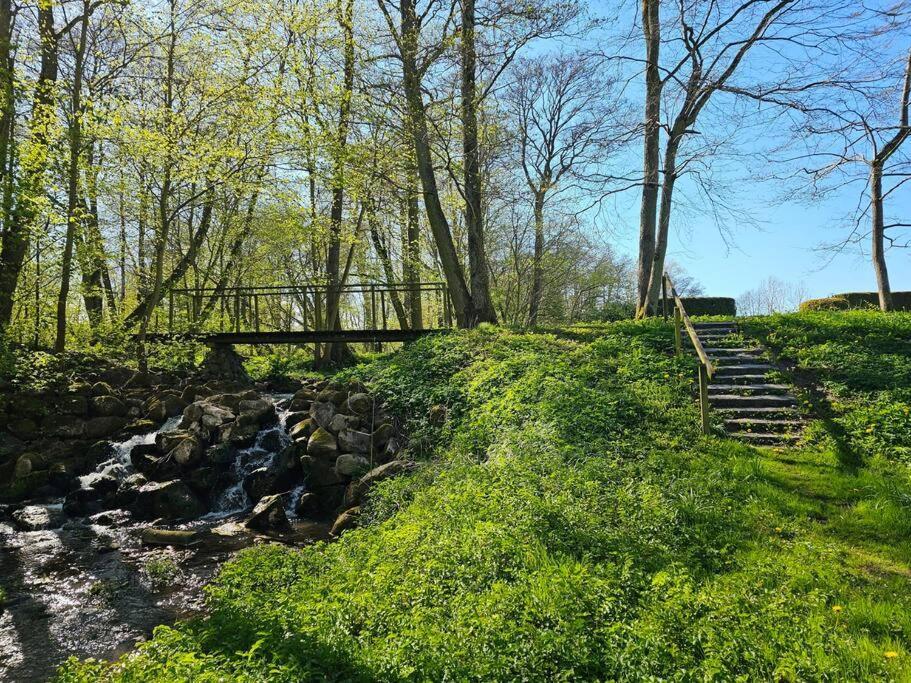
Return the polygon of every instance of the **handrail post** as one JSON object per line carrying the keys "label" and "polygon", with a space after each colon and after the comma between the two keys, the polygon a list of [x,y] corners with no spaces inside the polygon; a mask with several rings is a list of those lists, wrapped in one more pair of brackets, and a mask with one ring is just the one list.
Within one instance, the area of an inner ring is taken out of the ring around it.
{"label": "handrail post", "polygon": [[662,307],[664,323],[668,321],[667,298],[667,282],[666,275],[662,275]]}
{"label": "handrail post", "polygon": [[257,333],[260,332],[260,327],[259,304],[259,295],[254,293],[253,297],[254,311],[255,330]]}
{"label": "handrail post", "polygon": [[674,332],[675,350],[678,357],[682,355],[682,339],[681,322],[682,324],[681,315],[679,309],[675,305],[674,310]]}
{"label": "handrail post", "polygon": [[700,363],[699,368],[699,391],[702,433],[708,436],[711,432],[711,426],[709,416],[708,383],[709,378],[706,367]]}
{"label": "handrail post", "polygon": [[168,330],[169,334],[173,334],[174,330],[174,294],[173,290],[169,290],[169,302],[168,325]]}
{"label": "handrail post", "polygon": [[240,291],[239,289],[235,291],[234,311],[235,321],[235,332],[241,332],[240,315]]}

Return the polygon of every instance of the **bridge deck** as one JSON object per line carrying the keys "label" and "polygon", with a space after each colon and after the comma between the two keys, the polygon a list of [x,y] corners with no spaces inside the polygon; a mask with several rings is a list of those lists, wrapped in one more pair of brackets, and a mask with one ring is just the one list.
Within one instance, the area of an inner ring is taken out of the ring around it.
{"label": "bridge deck", "polygon": [[146,338],[149,342],[164,341],[172,341],[178,339],[196,340],[208,344],[244,344],[257,345],[280,344],[304,344],[337,342],[358,343],[376,343],[413,341],[425,335],[446,331],[442,329],[420,330],[342,330],[338,331],[322,330],[299,331],[229,332],[171,334],[148,334]]}

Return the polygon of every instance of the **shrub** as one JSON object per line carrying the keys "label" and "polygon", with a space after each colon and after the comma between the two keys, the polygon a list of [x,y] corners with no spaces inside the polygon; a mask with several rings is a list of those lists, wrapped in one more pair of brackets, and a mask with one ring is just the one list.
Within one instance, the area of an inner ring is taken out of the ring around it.
{"label": "shrub", "polygon": [[[726,297],[682,297],[681,299],[688,315],[693,316],[724,316],[733,317],[737,315],[736,303],[735,299]],[[674,301],[669,299],[667,302],[669,312],[673,310]],[[659,304],[658,310],[661,311],[662,300]]]}
{"label": "shrub", "polygon": [[808,300],[801,303],[799,307],[799,312],[825,311],[848,310],[851,306],[847,299],[842,296],[833,296],[829,297]]}
{"label": "shrub", "polygon": [[[800,311],[831,310],[852,310],[879,309],[879,295],[875,292],[854,292],[833,295],[825,298],[808,300],[802,303],[799,308]],[[898,311],[911,311],[911,292],[901,291],[892,293],[893,310]]]}

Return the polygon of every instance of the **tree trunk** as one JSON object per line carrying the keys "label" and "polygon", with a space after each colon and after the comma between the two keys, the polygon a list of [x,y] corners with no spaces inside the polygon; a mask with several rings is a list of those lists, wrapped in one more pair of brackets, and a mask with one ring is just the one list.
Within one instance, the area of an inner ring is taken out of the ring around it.
{"label": "tree trunk", "polygon": [[644,133],[643,184],[640,213],[639,254],[637,273],[638,294],[637,307],[637,318],[649,313],[645,308],[651,275],[651,267],[654,256],[659,185],[659,154],[662,83],[659,68],[660,43],[659,0],[642,0],[642,19],[646,50],[646,81]]}
{"label": "tree trunk", "polygon": [[872,227],[872,257],[874,269],[876,275],[880,309],[885,312],[891,311],[893,306],[884,246],[884,226],[882,180],[883,168],[875,162],[871,165],[870,178],[870,192]]}
{"label": "tree trunk", "polygon": [[142,300],[130,314],[124,319],[124,327],[129,328],[139,322],[149,319],[162,297],[173,288],[185,276],[191,265],[195,263],[199,249],[205,241],[211,226],[214,200],[214,190],[210,189],[196,232],[191,237],[187,250],[167,278],[163,279],[163,275],[156,266],[156,282],[155,289],[149,296]]}
{"label": "tree trunk", "polygon": [[529,324],[532,328],[537,325],[541,301],[543,297],[543,264],[544,242],[544,212],[545,192],[536,189],[534,199],[534,213],[535,229],[532,286],[530,299],[529,316]]}
{"label": "tree trunk", "polygon": [[474,323],[486,322],[496,323],[496,315],[491,299],[484,231],[484,219],[482,207],[482,181],[480,173],[480,162],[478,132],[476,82],[475,0],[462,0],[461,63],[461,114],[463,138],[464,172],[464,190],[466,206],[465,217],[467,232],[469,269],[471,285],[471,295],[474,312]]}
{"label": "tree trunk", "polygon": [[[81,221],[78,210],[80,205],[79,198],[79,185],[80,163],[82,152],[82,92],[84,59],[87,40],[90,7],[88,0],[84,0],[82,17],[78,44],[75,54],[74,71],[71,98],[71,119],[69,129],[69,164],[67,176],[67,207],[65,245],[62,260],[61,284],[58,295],[56,314],[56,328],[55,351],[59,353],[65,350],[66,341],[67,305],[71,278],[74,246]],[[91,320],[96,312],[92,311],[88,313]]]}
{"label": "tree trunk", "polygon": [[425,208],[459,326],[469,328],[475,321],[473,305],[440,198],[432,159],[429,134],[421,87],[421,75],[418,69],[417,60],[420,29],[414,0],[400,0],[403,77],[403,87],[409,119],[409,127],[413,137],[418,174],[421,181]]}
{"label": "tree trunk", "polygon": [[420,229],[417,182],[412,169],[408,169],[407,187],[407,196],[405,202],[405,224],[403,246],[403,281],[411,287],[406,294],[406,307],[409,312],[411,329],[423,329],[422,294],[419,287],[420,277]]}
{"label": "tree trunk", "polygon": [[669,228],[676,177],[676,161],[680,140],[680,134],[674,129],[667,143],[664,160],[664,176],[661,191],[661,200],[657,234],[652,263],[650,265],[650,277],[647,295],[643,308],[648,313],[656,311],[661,289],[661,284],[664,272],[669,235]]}
{"label": "tree trunk", "polygon": [[[13,122],[15,114],[14,83],[14,67],[12,49],[12,5],[11,0],[0,0],[0,188],[5,188],[13,171],[12,164],[8,164],[13,137]],[[2,217],[4,226],[10,217],[5,212]]]}
{"label": "tree trunk", "polygon": [[[339,0],[338,19],[344,34],[344,59],[343,88],[339,111],[339,120],[336,138],[335,163],[330,220],[330,238],[327,255],[327,271],[328,283],[326,309],[326,327],[330,330],[341,330],[340,311],[341,297],[340,260],[341,234],[344,209],[347,155],[346,154],[350,124],[351,102],[353,91],[355,62],[353,28],[353,0]],[[346,362],[353,356],[345,343],[334,342],[329,345],[327,354],[321,359],[324,363],[327,359],[338,366]]]}
{"label": "tree trunk", "polygon": [[[378,258],[382,266],[387,283],[393,284],[396,278],[391,259],[385,241],[376,224],[376,218],[373,209],[369,207],[367,218],[372,241]],[[409,329],[409,322],[405,307],[401,299],[399,291],[393,288],[389,290],[390,299],[398,320],[400,329],[405,330]]]}
{"label": "tree trunk", "polygon": [[54,2],[47,0],[38,4],[38,27],[41,45],[41,65],[38,79],[36,83],[30,130],[32,151],[28,165],[23,166],[23,176],[20,186],[18,206],[9,224],[5,226],[0,253],[0,331],[7,327],[11,319],[16,288],[29,243],[29,233],[37,216],[38,199],[45,193],[45,175],[49,164],[48,143],[48,132],[52,127],[56,114],[54,104],[54,86],[58,73],[57,37],[54,28]]}

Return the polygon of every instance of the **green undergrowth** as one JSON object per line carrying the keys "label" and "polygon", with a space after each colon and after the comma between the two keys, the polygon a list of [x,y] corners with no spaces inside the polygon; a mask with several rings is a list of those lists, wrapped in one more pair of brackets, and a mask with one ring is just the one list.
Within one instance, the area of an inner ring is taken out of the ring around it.
{"label": "green undergrowth", "polygon": [[338,681],[905,680],[911,679],[910,486],[905,468],[846,467],[833,449],[819,446],[773,451],[700,435],[693,391],[694,360],[674,358],[672,329],[659,321],[580,326],[546,333],[522,334],[489,328],[429,337],[345,373],[366,381],[402,418],[412,436],[411,455],[423,464],[415,475],[382,483],[371,496],[365,516],[369,523],[334,542],[298,550],[272,545],[250,548],[226,566],[208,590],[209,616],[171,628],[159,627],[154,638],[114,664],[70,662],[59,675],[63,681],[334,680]]}
{"label": "green undergrowth", "polygon": [[843,312],[811,312],[755,318],[746,321],[745,327],[764,341],[780,358],[793,364],[797,378],[817,390],[806,395],[819,419],[807,434],[811,442],[838,449],[845,461],[858,462],[881,459],[911,465],[911,313],[884,313],[876,311],[847,311]]}

